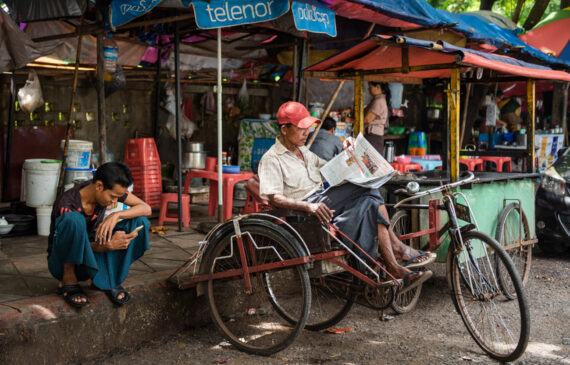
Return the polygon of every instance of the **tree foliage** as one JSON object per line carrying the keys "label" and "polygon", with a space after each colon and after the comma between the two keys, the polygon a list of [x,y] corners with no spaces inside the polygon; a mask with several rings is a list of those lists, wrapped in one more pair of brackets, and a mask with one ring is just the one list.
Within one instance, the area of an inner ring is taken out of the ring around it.
{"label": "tree foliage", "polygon": [[[456,13],[481,10],[481,0],[426,0],[429,4],[436,8]],[[506,16],[511,19],[513,18],[518,0],[495,0],[492,7],[492,11]],[[535,0],[525,0],[522,5],[520,16],[517,23],[520,26],[525,23],[535,3]],[[566,0],[551,0],[550,1],[542,18],[543,18],[552,12],[561,8],[561,1],[566,2]]]}

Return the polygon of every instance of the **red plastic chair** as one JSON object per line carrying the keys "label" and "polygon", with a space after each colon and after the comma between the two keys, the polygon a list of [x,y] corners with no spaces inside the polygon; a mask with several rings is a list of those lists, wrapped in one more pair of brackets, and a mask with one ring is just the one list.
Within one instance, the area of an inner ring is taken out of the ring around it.
{"label": "red plastic chair", "polygon": [[[168,214],[168,203],[178,203],[178,193],[163,193],[161,196],[161,200],[160,211],[158,221],[158,225],[162,226],[165,222],[172,223],[178,223],[178,214]],[[182,194],[182,222],[184,227],[188,227],[190,222],[190,195],[186,194]]]}
{"label": "red plastic chair", "polygon": [[508,172],[512,172],[512,161],[511,157],[493,156],[483,156],[479,158],[485,162],[491,162],[495,164],[497,173],[498,172],[503,172],[503,168],[505,163],[507,164],[507,168],[506,168]]}
{"label": "red plastic chair", "polygon": [[245,185],[245,187],[248,192],[242,213],[243,214],[273,209],[268,200],[262,199],[259,193],[259,179],[258,175],[254,175],[249,179]]}
{"label": "red plastic chair", "polygon": [[482,159],[478,158],[460,158],[459,160],[460,164],[462,164],[466,166],[468,171],[475,171],[475,167],[479,171],[483,171],[483,167],[484,163]]}

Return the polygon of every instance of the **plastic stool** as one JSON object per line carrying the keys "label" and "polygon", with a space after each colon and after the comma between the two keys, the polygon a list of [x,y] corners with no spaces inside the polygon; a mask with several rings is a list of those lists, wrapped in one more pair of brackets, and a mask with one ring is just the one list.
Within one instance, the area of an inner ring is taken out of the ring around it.
{"label": "plastic stool", "polygon": [[393,167],[393,168],[401,173],[403,173],[413,171],[422,171],[422,167],[420,164],[416,163],[393,163],[395,162],[389,164]]}
{"label": "plastic stool", "polygon": [[438,160],[431,160],[425,159],[413,158],[412,157],[411,162],[421,165],[423,171],[424,170],[434,170],[441,166],[442,166],[442,161]]}
{"label": "plastic stool", "polygon": [[478,171],[483,171],[483,167],[484,163],[482,159],[478,158],[459,158],[459,163],[464,165],[466,166],[468,171],[474,171],[476,167]]}
{"label": "plastic stool", "polygon": [[496,166],[496,171],[499,172],[503,172],[503,166],[506,162],[507,166],[507,170],[508,172],[512,172],[512,161],[511,157],[493,156],[483,156],[479,158],[485,162],[491,162],[495,164]]}
{"label": "plastic stool", "polygon": [[[173,223],[178,223],[178,214],[170,215],[168,213],[168,203],[178,203],[178,193],[162,193],[161,196],[161,203],[159,216],[158,221],[158,225],[162,225],[166,222]],[[186,194],[182,194],[182,222],[184,227],[188,227],[190,222],[190,195]]]}

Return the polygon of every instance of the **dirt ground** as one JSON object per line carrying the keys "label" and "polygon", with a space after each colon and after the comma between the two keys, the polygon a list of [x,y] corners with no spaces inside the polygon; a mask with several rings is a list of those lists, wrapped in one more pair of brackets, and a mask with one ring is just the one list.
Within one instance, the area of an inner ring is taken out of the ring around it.
{"label": "dirt ground", "polygon": [[[446,282],[444,264],[433,264],[434,277],[424,285],[421,298],[415,310],[403,315],[394,315],[390,321],[379,321],[377,311],[357,305],[337,327],[354,327],[353,331],[340,334],[304,331],[292,346],[270,357],[253,356],[236,350],[227,343],[213,325],[170,335],[157,334],[156,339],[120,353],[110,353],[104,357],[86,360],[81,364],[218,364],[401,364],[440,364],[497,363],[484,354],[471,338],[454,308]],[[570,364],[570,253],[554,257],[545,256],[535,249],[531,275],[527,288],[531,317],[530,342],[524,356],[514,363],[518,364]]]}

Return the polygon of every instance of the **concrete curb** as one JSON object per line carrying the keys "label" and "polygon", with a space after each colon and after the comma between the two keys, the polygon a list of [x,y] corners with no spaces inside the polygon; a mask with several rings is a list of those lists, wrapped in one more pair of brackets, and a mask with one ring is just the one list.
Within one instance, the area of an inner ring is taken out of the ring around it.
{"label": "concrete curb", "polygon": [[0,304],[0,364],[55,364],[75,362],[85,358],[109,353],[118,349],[132,347],[149,340],[159,338],[169,333],[203,325],[210,321],[206,302],[204,297],[197,298],[194,289],[181,291],[166,284],[166,279],[173,271],[165,271],[141,276],[125,282],[124,286],[132,295],[131,302],[122,307],[117,307],[112,304],[103,292],[84,288],[90,300],[90,305],[80,309],[73,308],[63,301],[61,297],[55,294]]}

